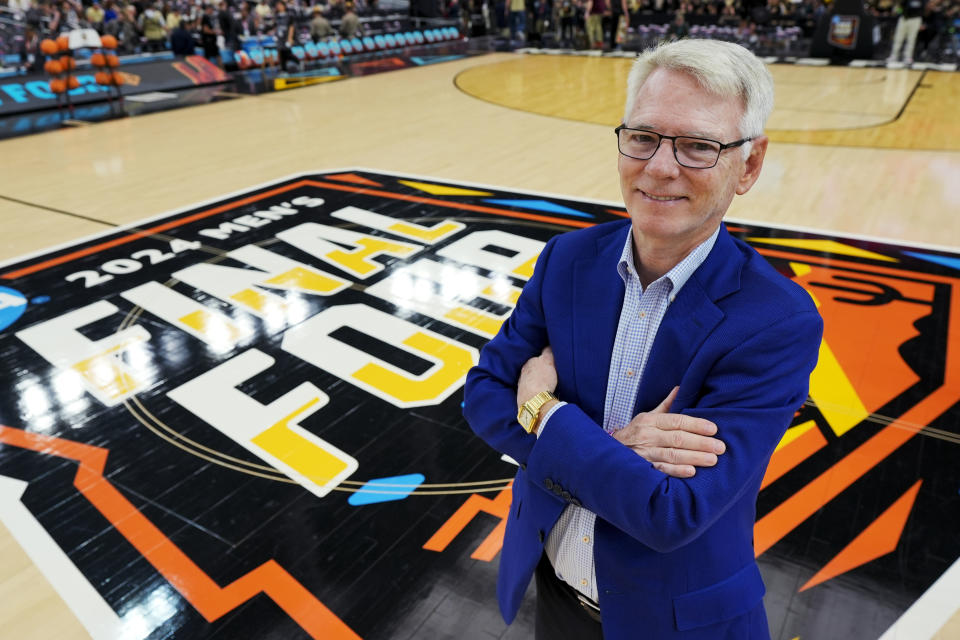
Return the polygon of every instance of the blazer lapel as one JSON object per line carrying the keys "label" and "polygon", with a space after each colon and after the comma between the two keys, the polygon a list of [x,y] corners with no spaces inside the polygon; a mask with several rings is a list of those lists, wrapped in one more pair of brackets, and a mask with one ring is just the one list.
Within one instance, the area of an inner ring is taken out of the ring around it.
{"label": "blazer lapel", "polygon": [[[651,410],[664,399],[673,387],[679,384],[693,357],[709,334],[722,321],[724,314],[715,302],[740,288],[740,274],[745,258],[722,224],[715,244],[707,258],[686,283],[670,305],[660,325],[646,365],[633,413]],[[677,406],[674,411],[684,408]]]}
{"label": "blazer lapel", "polygon": [[574,277],[571,314],[573,329],[574,372],[578,397],[577,404],[598,424],[603,424],[603,412],[611,357],[625,289],[616,269],[626,238],[627,225],[597,240],[597,255],[582,258],[574,263]]}

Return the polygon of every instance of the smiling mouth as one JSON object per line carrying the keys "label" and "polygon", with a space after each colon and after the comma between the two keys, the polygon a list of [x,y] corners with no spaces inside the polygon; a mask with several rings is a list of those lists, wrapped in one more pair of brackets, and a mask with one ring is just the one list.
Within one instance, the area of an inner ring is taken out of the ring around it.
{"label": "smiling mouth", "polygon": [[681,200],[686,198],[683,196],[660,196],[649,193],[641,190],[644,196],[652,200],[660,202],[667,202]]}

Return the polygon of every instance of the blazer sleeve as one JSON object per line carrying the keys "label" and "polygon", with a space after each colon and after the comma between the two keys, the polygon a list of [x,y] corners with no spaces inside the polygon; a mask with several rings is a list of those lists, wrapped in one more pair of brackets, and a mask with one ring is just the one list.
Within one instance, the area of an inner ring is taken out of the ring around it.
{"label": "blazer sleeve", "polygon": [[[570,403],[552,414],[550,424],[529,453],[527,476],[542,488],[559,484],[584,506],[649,547],[662,552],[673,551],[701,535],[749,489],[756,490],[768,460],[794,414],[807,396],[809,377],[816,363],[822,331],[822,320],[816,311],[802,311],[781,319],[757,331],[721,356],[701,384],[697,405],[679,412],[713,421],[727,448],[713,468],[699,468],[693,478],[679,479],[665,475],[633,451],[605,433],[578,407]],[[682,382],[680,396],[689,398]]]}
{"label": "blazer sleeve", "polygon": [[521,369],[528,359],[539,355],[548,342],[542,299],[543,285],[548,262],[555,247],[558,236],[554,236],[545,246],[536,263],[533,275],[523,288],[515,308],[498,333],[482,350],[478,363],[467,375],[464,394],[464,416],[473,431],[497,451],[507,454],[525,467],[531,449],[536,441],[536,436],[526,433],[517,421],[516,391]]}

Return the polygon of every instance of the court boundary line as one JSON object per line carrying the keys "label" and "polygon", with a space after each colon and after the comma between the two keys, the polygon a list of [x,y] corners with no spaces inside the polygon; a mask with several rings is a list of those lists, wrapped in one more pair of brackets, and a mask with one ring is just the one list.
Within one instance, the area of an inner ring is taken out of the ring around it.
{"label": "court boundary line", "polygon": [[[555,192],[526,189],[509,185],[497,185],[454,178],[433,176],[360,166],[349,166],[313,170],[295,173],[205,199],[139,220],[22,255],[0,261],[0,270],[10,265],[30,260],[61,251],[117,233],[124,232],[138,233],[143,238],[151,235],[142,233],[141,227],[157,221],[231,198],[247,195],[252,191],[263,189],[289,181],[309,176],[360,171],[383,174],[396,178],[400,177],[498,191],[507,191],[523,195],[554,198],[576,202],[606,206],[625,211],[624,203],[600,198],[592,198]],[[782,223],[777,223],[747,218],[730,217],[724,218],[724,222],[760,226],[776,229],[827,236],[834,238],[878,243],[898,247],[924,249],[956,254],[960,252],[960,247],[883,237]]]}
{"label": "court boundary line", "polygon": [[[906,71],[918,71],[920,74],[913,88],[907,96],[896,115],[892,119],[869,125],[808,130],[804,129],[769,129],[768,132],[791,134],[795,133],[840,132],[866,130],[889,125],[900,119],[916,92],[929,69],[906,69]],[[609,125],[551,114],[547,114],[507,105],[473,94],[462,88],[458,82],[461,75],[485,65],[478,65],[460,71],[451,79],[456,90],[473,99],[489,104],[520,113],[589,125],[608,127]],[[885,151],[916,151],[958,153],[960,150],[907,148],[825,144],[812,142],[784,141],[776,141],[776,144],[793,144],[819,147],[869,149]],[[595,58],[611,60],[625,59],[621,56],[577,56],[572,54],[568,57]],[[804,67],[786,62],[766,63],[764,65],[777,64]],[[509,60],[487,63],[498,64]],[[866,67],[883,69],[890,70],[883,67]],[[531,54],[516,54],[522,56]],[[550,57],[564,57],[562,56],[546,56]]]}

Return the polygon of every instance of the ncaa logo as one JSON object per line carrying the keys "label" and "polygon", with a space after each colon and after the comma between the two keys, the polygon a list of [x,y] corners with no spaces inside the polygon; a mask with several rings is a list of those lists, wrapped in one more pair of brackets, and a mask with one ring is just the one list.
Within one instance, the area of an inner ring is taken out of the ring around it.
{"label": "ncaa logo", "polygon": [[24,312],[27,304],[27,300],[19,291],[4,287],[0,287],[0,331],[5,329],[17,321]]}

